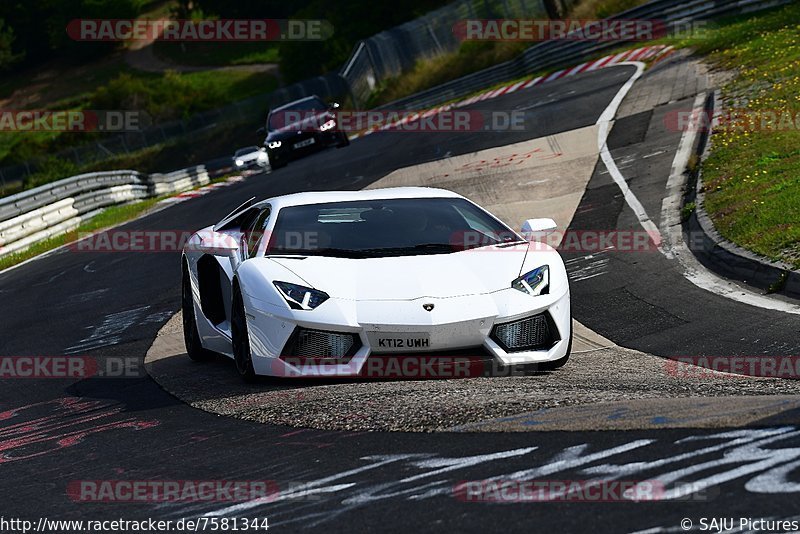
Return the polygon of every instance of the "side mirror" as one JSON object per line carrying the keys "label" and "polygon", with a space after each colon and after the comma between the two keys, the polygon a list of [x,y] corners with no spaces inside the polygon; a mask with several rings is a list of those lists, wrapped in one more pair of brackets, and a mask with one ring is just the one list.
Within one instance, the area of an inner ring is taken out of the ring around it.
{"label": "side mirror", "polygon": [[557,229],[557,226],[554,220],[549,218],[539,218],[537,219],[529,219],[523,222],[521,230],[521,233],[524,238],[529,241],[533,241],[542,239]]}
{"label": "side mirror", "polygon": [[336,102],[331,102],[329,107],[331,108],[329,109],[338,109],[340,106],[340,104]]}
{"label": "side mirror", "polygon": [[217,256],[227,257],[234,272],[240,262],[240,244],[234,236],[228,233],[218,232],[209,229],[199,231],[190,238],[186,244],[185,250],[188,251],[200,252]]}
{"label": "side mirror", "polygon": [[259,135],[264,135],[262,134],[266,133],[266,129],[265,127],[261,127],[255,132]]}

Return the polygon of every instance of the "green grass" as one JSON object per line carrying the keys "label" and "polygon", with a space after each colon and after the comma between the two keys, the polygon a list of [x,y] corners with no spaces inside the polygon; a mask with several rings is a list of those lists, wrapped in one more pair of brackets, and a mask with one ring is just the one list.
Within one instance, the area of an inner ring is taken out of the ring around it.
{"label": "green grass", "polygon": [[593,19],[604,18],[641,5],[649,0],[582,0],[575,5],[570,11],[569,16],[574,19]]}
{"label": "green grass", "polygon": [[399,76],[385,79],[371,96],[365,107],[369,108],[390,102],[430,88],[471,73],[514,58],[524,51],[531,43],[515,42],[474,41],[462,43],[457,52],[433,58],[418,61],[411,70]]}
{"label": "green grass", "polygon": [[686,221],[689,219],[696,208],[696,202],[689,202],[682,207],[681,212],[681,220]]}
{"label": "green grass", "polygon": [[277,43],[251,42],[235,42],[215,43],[193,42],[180,43],[167,41],[156,41],[153,46],[155,54],[161,58],[176,64],[196,66],[227,66],[266,63],[278,63],[280,59]]}
{"label": "green grass", "polygon": [[106,83],[127,69],[120,55],[116,54],[89,64],[79,63],[69,58],[59,58],[44,65],[11,74],[6,73],[0,79],[0,99],[10,98],[17,92],[21,102],[14,102],[13,107],[23,109],[38,109],[51,108],[53,103],[84,98],[90,94],[98,87]]}
{"label": "green grass", "polygon": [[[800,125],[796,121],[791,127],[755,130],[740,128],[718,128],[713,132],[711,154],[702,166],[703,178],[706,195],[705,206],[719,232],[726,238],[748,249],[774,260],[785,262],[800,269]],[[800,27],[796,24],[800,17],[800,5],[795,4],[765,13],[727,20],[708,30],[705,38],[673,40],[674,45],[692,47],[718,67],[735,71],[736,76],[722,88],[725,107],[755,112],[768,111],[789,112],[793,118],[800,117]]]}
{"label": "green grass", "polygon": [[166,172],[199,164],[210,159],[232,155],[235,150],[243,146],[258,144],[262,139],[262,135],[255,133],[261,122],[257,117],[255,122],[243,122],[220,125],[214,129],[188,135],[169,142],[151,146],[134,152],[123,154],[101,161],[77,167],[68,161],[53,158],[47,159],[43,170],[30,176],[21,187],[15,186],[0,189],[0,197],[10,195],[26,189],[78,174],[106,170],[133,169],[146,173]]}
{"label": "green grass", "polygon": [[260,94],[268,93],[277,87],[277,81],[271,73],[232,71],[225,72],[203,71],[188,73],[168,72],[162,75],[125,73],[112,80],[104,86],[97,89],[88,101],[94,109],[140,109],[146,112],[155,123],[176,119],[187,118],[195,113],[219,107]]}
{"label": "green grass", "polygon": [[[179,74],[171,72],[162,75],[125,71],[119,72],[104,84],[87,93],[78,92],[71,97],[49,105],[49,109],[143,110],[153,123],[186,118],[192,115],[274,90],[278,86],[275,77],[269,73],[233,72],[220,73],[211,71]],[[102,133],[26,131],[25,132],[0,132],[0,165],[10,165],[26,161],[44,154],[51,153],[99,139]]]}

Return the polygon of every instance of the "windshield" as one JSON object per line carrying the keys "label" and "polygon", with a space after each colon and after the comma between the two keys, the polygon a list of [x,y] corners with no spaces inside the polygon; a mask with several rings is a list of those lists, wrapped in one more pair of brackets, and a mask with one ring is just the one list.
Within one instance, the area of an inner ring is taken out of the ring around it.
{"label": "windshield", "polygon": [[294,111],[317,111],[322,112],[327,110],[328,106],[321,100],[317,98],[312,98],[293,103],[275,111],[269,118],[268,127],[271,131],[287,125],[287,112]]}
{"label": "windshield", "polygon": [[315,255],[358,258],[450,253],[472,248],[520,241],[519,236],[502,223],[463,198],[426,198],[422,199],[397,199],[339,202],[288,207],[280,209],[266,255]]}

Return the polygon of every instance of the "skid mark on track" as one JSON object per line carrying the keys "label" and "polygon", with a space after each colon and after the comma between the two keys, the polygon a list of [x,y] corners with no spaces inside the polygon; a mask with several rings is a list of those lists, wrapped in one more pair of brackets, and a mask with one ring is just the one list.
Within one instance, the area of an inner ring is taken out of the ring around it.
{"label": "skid mark on track", "polygon": [[141,430],[157,426],[160,422],[153,420],[143,420],[132,417],[121,416],[125,409],[123,405],[104,401],[88,400],[72,397],[66,397],[54,400],[31,404],[5,411],[0,413],[0,465],[7,463],[35,458],[77,445],[88,436],[114,430],[130,429]]}
{"label": "skid mark on track", "polygon": [[64,270],[54,275],[53,275],[46,280],[33,285],[33,287],[39,287],[48,285],[68,272],[68,270]]}
{"label": "skid mark on track", "polygon": [[590,255],[565,261],[570,281],[577,282],[600,276],[607,273],[610,260],[607,256],[603,256],[604,252]]}
{"label": "skid mark on track", "polygon": [[[534,441],[528,447],[457,457],[445,457],[435,453],[401,453],[362,457],[362,465],[316,478],[279,496],[271,502],[258,499],[200,512],[197,507],[172,507],[175,517],[185,517],[190,514],[208,517],[235,516],[244,512],[269,514],[271,525],[292,525],[296,528],[314,528],[364,507],[387,501],[418,502],[436,498],[469,500],[469,491],[480,491],[475,500],[492,496],[487,481],[523,484],[538,480],[582,480],[580,487],[568,485],[538,497],[540,501],[566,501],[580,498],[578,494],[586,488],[620,480],[643,481],[622,493],[622,498],[635,502],[650,481],[658,480],[663,486],[657,500],[674,501],[685,500],[694,494],[699,500],[713,498],[722,492],[721,485],[736,482],[753,494],[790,494],[800,492],[800,487],[793,479],[800,467],[800,430],[792,426],[759,429],[740,429],[709,434],[693,434],[677,440],[631,439],[600,447],[583,442],[561,448],[551,449]],[[497,486],[494,497],[501,498],[503,489]],[[483,489],[469,490],[477,486]]]}
{"label": "skid mark on track", "polygon": [[101,288],[95,290],[89,291],[68,297],[59,307],[61,307],[88,302],[101,298],[110,291],[110,288]]}
{"label": "skid mark on track", "polygon": [[146,315],[151,306],[143,306],[133,309],[106,315],[101,324],[97,326],[86,327],[91,331],[90,335],[82,339],[78,343],[67,348],[64,353],[68,355],[80,353],[112,345],[119,344],[122,340],[122,334],[131,327],[137,324],[156,323],[162,322],[167,315],[163,312]]}

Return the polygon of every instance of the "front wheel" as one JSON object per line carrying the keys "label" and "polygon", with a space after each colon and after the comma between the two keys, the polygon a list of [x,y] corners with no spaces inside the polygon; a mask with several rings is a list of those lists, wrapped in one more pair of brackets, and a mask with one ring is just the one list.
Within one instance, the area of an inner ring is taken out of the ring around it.
{"label": "front wheel", "polygon": [[200,362],[209,360],[213,358],[215,353],[203,348],[196,324],[194,309],[194,303],[192,295],[191,281],[188,268],[184,265],[182,280],[182,319],[185,345],[187,354],[191,360]]}
{"label": "front wheel", "polygon": [[252,353],[250,347],[246,316],[242,297],[239,288],[235,287],[233,296],[231,324],[232,346],[237,370],[242,379],[246,382],[253,382],[256,377],[252,361]]}
{"label": "front wheel", "polygon": [[337,145],[336,144],[337,148],[342,148],[348,146],[349,146],[350,142],[349,138],[345,132],[340,132],[338,136],[339,137]]}

